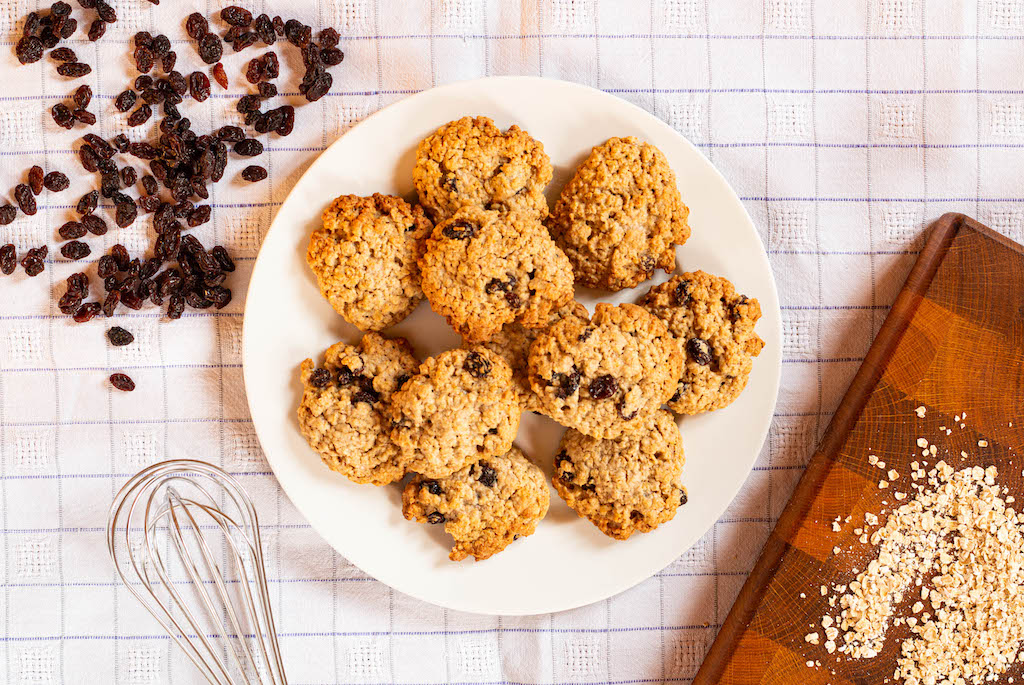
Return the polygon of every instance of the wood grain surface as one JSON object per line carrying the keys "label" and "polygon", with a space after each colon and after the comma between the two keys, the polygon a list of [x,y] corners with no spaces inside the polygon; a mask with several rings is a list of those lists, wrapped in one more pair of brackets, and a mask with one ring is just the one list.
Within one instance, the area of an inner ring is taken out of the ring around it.
{"label": "wood grain surface", "polygon": [[[1020,413],[1024,375],[1024,248],[961,214],[946,214],[933,225],[924,248],[728,616],[693,683],[874,685],[892,677],[901,643],[910,633],[907,627],[890,628],[884,650],[874,659],[852,660],[803,641],[806,633],[819,631],[820,616],[831,612],[819,586],[849,583],[874,555],[871,546],[859,543],[849,524],[837,533],[830,527],[837,516],[863,522],[863,514],[893,507],[893,490],[911,491],[905,475],[890,490],[877,487],[885,472],[868,464],[868,454],[875,454],[902,475],[920,454],[915,445],[918,436],[932,439],[939,447],[939,456],[958,469],[973,464],[999,467],[999,482],[1021,499],[1022,467],[1013,451],[1024,442],[1024,417]],[[1016,668],[1002,678],[1021,680],[1021,669]],[[928,410],[923,420],[914,411],[923,404]],[[965,413],[963,430],[952,417]],[[821,661],[821,668],[807,668],[806,661]],[[938,426],[957,427],[949,437]],[[978,440],[987,440],[990,447],[979,449]]]}

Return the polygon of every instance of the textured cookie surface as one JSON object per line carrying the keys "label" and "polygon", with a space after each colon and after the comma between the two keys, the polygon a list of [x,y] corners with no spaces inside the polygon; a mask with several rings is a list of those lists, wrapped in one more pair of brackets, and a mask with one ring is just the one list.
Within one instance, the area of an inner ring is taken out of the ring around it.
{"label": "textured cookie surface", "polygon": [[486,350],[457,350],[447,351],[424,362],[417,373],[392,398],[393,440],[399,447],[409,470],[431,478],[444,477],[478,460],[504,454],[510,449],[518,427],[521,412],[510,369],[500,357]]}
{"label": "textured cookie surface", "polygon": [[686,501],[685,491],[679,481],[684,462],[682,439],[672,415],[664,410],[660,410],[646,421],[642,430],[612,439],[602,440],[590,437],[571,429],[565,433],[556,460],[552,482],[557,492],[576,513],[589,520],[609,537],[625,539],[635,532],[648,532],[674,517],[679,506]]}
{"label": "textured cookie surface", "polygon": [[752,366],[752,359],[760,354],[765,342],[754,332],[755,324],[762,315],[758,301],[738,294],[730,281],[699,271],[676,276],[649,291],[640,304],[665,322],[671,332],[676,338],[685,357],[683,372],[673,396],[668,403],[669,408],[680,414],[693,414],[725,407],[737,398],[746,386]]}
{"label": "textured cookie surface", "polygon": [[549,507],[548,486],[543,472],[515,446],[508,453],[474,463],[445,478],[435,479],[416,476],[406,486],[403,492],[403,512],[405,519],[434,524],[443,523],[446,532],[456,540],[450,555],[451,560],[459,561],[472,554],[479,562],[502,550],[515,540],[533,533]]}
{"label": "textured cookie surface", "polygon": [[421,261],[422,287],[434,310],[446,318],[451,326],[466,339],[475,342],[487,340],[508,323],[516,321],[528,327],[545,326],[552,311],[569,302],[573,296],[573,278],[570,264],[542,224],[530,216],[519,213],[503,213],[468,207],[459,210],[452,218],[437,225],[428,240]]}
{"label": "textured cookie surface", "polygon": [[650,144],[629,138],[611,138],[605,143],[595,147],[563,190],[548,222],[553,236],[573,264],[578,284],[614,291],[635,286],[650,277],[656,267],[670,272],[675,266],[674,245],[682,245],[691,234],[687,219],[689,211],[680,198],[675,176],[663,154]]}
{"label": "textured cookie surface", "polygon": [[608,438],[641,429],[647,420],[673,393],[682,368],[682,356],[678,344],[661,321],[639,306],[628,304],[616,306],[599,302],[590,322],[573,317],[563,319],[540,334],[530,349],[528,366],[530,383],[546,414],[561,424],[597,438]]}
{"label": "textured cookie surface", "polygon": [[421,207],[410,205],[399,197],[375,194],[371,198],[349,195],[338,197],[322,214],[322,227],[312,232],[307,251],[307,261],[316,276],[321,293],[346,320],[362,330],[381,330],[397,323],[407,316],[423,298],[421,288],[418,262],[425,239],[433,226]]}
{"label": "textured cookie surface", "polygon": [[547,325],[543,328],[528,328],[518,323],[507,324],[488,341],[476,344],[464,340],[463,345],[466,349],[480,345],[502,357],[512,369],[514,381],[524,410],[541,412],[543,409],[529,383],[528,361],[529,349],[539,334],[549,326],[564,318],[571,316],[585,321],[589,321],[589,315],[584,305],[572,300],[569,304],[551,312]]}
{"label": "textured cookie surface", "polygon": [[413,178],[420,200],[437,222],[447,219],[463,206],[523,212],[541,220],[548,215],[548,206],[543,191],[552,178],[552,166],[542,144],[514,125],[503,133],[488,117],[466,117],[446,124],[419,143],[417,150]]}
{"label": "textured cookie surface", "polygon": [[328,467],[356,482],[383,485],[399,479],[406,473],[398,447],[388,438],[391,426],[390,406],[392,394],[417,370],[418,363],[407,341],[401,338],[389,339],[372,332],[365,334],[356,347],[338,343],[327,349],[323,366],[318,368],[310,358],[301,364],[301,380],[305,389],[298,412],[299,430]]}

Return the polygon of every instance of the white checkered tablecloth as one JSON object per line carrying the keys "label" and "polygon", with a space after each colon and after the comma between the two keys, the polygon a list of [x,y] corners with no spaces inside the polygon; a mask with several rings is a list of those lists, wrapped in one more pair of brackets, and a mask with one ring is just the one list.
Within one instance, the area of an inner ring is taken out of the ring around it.
{"label": "white checkered tablecloth", "polygon": [[[164,326],[152,309],[117,316],[138,340],[126,349],[110,348],[103,337],[106,319],[75,326],[56,310],[53,294],[75,267],[51,259],[41,277],[0,276],[0,683],[197,684],[196,674],[116,581],[103,544],[106,510],[116,489],[141,466],[167,457],[203,457],[236,472],[257,501],[264,529],[272,596],[291,683],[685,683],[692,677],[919,250],[922,227],[947,210],[967,212],[1020,241],[1024,224],[1024,0],[553,0],[260,0],[251,9],[293,13],[314,26],[333,24],[342,32],[346,56],[329,97],[300,109],[294,135],[269,140],[269,179],[252,187],[238,180],[238,161],[213,194],[214,220],[198,232],[237,254],[233,304],[221,311],[195,312]],[[772,432],[751,477],[726,514],[694,548],[656,576],[620,596],[579,610],[529,618],[494,618],[455,613],[414,601],[365,576],[315,535],[282,494],[257,445],[246,409],[240,364],[240,327],[246,281],[269,219],[303,170],[339,133],[370,112],[418,91],[449,81],[500,74],[538,75],[587,83],[635,103],[667,121],[701,148],[733,184],[761,232],[778,280],[786,329],[782,388]],[[46,111],[73,90],[48,60],[19,68],[11,50],[23,16],[39,0],[1,0],[0,176],[12,190],[30,164],[77,172],[72,133],[56,128]],[[95,71],[83,80],[96,90],[97,131],[108,137],[126,129],[110,100],[133,78],[126,44],[135,30],[159,28],[170,32],[182,72],[200,66],[180,20],[195,7],[212,14],[225,0],[116,0],[121,19],[97,45],[77,37],[71,44]],[[25,249],[46,242],[55,254],[55,228],[68,219],[87,182],[78,177],[63,195],[43,195],[41,211],[0,229],[0,241]],[[235,119],[234,98],[215,88],[216,97],[184,106],[200,130]],[[148,243],[148,220],[90,241],[96,249],[121,240],[135,251]],[[105,379],[112,370],[128,370],[140,388],[130,395],[111,390]],[[244,88],[237,74],[253,51],[227,58],[235,98]]]}

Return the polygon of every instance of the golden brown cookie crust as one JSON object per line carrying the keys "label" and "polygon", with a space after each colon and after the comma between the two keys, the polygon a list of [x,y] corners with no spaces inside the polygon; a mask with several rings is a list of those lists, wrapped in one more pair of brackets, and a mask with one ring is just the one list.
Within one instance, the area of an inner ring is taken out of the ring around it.
{"label": "golden brown cookie crust", "polygon": [[362,331],[381,330],[397,323],[407,316],[423,298],[418,263],[425,239],[433,227],[420,206],[412,206],[398,197],[375,194],[371,197],[347,195],[336,198],[322,214],[323,226],[312,233],[307,250],[307,261],[316,276],[321,293],[344,318]]}
{"label": "golden brown cookie crust", "polygon": [[758,301],[737,293],[732,283],[724,278],[698,271],[679,275],[649,290],[640,304],[663,321],[677,340],[686,361],[675,392],[668,405],[672,411],[682,414],[695,414],[725,407],[735,400],[746,386],[752,367],[752,359],[759,355],[765,343],[753,330],[762,314]]}
{"label": "golden brown cookie crust", "polygon": [[681,200],[674,173],[660,150],[633,137],[611,139],[595,147],[563,190],[548,222],[551,234],[573,264],[577,284],[614,291],[635,286],[650,277],[656,267],[671,273],[675,266],[675,245],[683,245],[691,233],[687,220],[689,210]]}
{"label": "golden brown cookie crust", "polygon": [[573,300],[568,304],[551,312],[547,325],[542,328],[528,328],[518,323],[507,324],[489,340],[481,343],[472,343],[464,339],[463,347],[467,349],[482,346],[500,356],[508,363],[513,372],[513,378],[524,410],[543,413],[543,408],[530,386],[528,366],[529,349],[539,334],[558,321],[570,316],[578,318],[584,321],[589,321],[589,313],[583,305]]}
{"label": "golden brown cookie crust", "polygon": [[460,335],[473,342],[486,341],[506,324],[517,321],[528,327],[545,326],[552,311],[569,302],[574,295],[571,265],[540,222],[522,213],[502,213],[465,206],[450,219],[437,225],[427,242],[420,262],[423,289],[435,312],[441,314]]}
{"label": "golden brown cookie crust", "polygon": [[531,386],[546,414],[561,424],[597,438],[613,438],[623,433],[640,430],[645,422],[673,394],[682,366],[682,356],[677,343],[662,322],[639,306],[628,304],[614,306],[607,303],[597,303],[593,318],[588,322],[573,318],[563,319],[539,335],[531,347],[528,360]]}
{"label": "golden brown cookie crust", "polygon": [[414,183],[421,202],[438,223],[450,217],[462,206],[522,212],[539,219],[545,218],[549,211],[543,188],[551,181],[553,172],[550,160],[542,145],[514,124],[504,134],[490,118],[480,116],[473,118],[468,116],[443,125],[418,144],[413,175]]}
{"label": "golden brown cookie crust", "polygon": [[642,430],[605,440],[590,437],[571,429],[566,431],[556,457],[552,482],[559,495],[580,516],[589,520],[609,537],[625,540],[634,532],[649,532],[673,518],[686,495],[679,482],[685,459],[680,433],[671,414],[664,410],[659,410],[646,421]]}
{"label": "golden brown cookie crust", "polygon": [[403,493],[403,514],[406,519],[424,523],[444,523],[445,531],[456,540],[450,555],[450,560],[459,561],[470,555],[481,561],[504,549],[515,540],[532,534],[547,512],[549,504],[548,486],[543,472],[514,446],[508,453],[476,462],[445,478],[431,479],[416,475],[405,487]]}
{"label": "golden brown cookie crust", "polygon": [[[418,363],[408,342],[403,338],[388,339],[370,331],[354,346],[339,342],[327,349],[323,366],[319,370],[310,358],[302,362],[300,377],[305,390],[297,413],[300,432],[329,468],[342,474],[355,482],[382,485],[401,479],[405,472],[399,449],[390,439],[390,403],[392,395],[408,377],[416,372]],[[329,375],[329,381],[318,385],[317,380],[324,377],[324,369]]]}
{"label": "golden brown cookie crust", "polygon": [[431,478],[444,477],[479,460],[506,453],[511,447],[518,428],[521,412],[510,369],[500,357],[484,349],[470,350],[457,349],[447,351],[427,360],[420,366],[418,374],[409,379],[392,397],[392,440],[398,445],[408,469]]}

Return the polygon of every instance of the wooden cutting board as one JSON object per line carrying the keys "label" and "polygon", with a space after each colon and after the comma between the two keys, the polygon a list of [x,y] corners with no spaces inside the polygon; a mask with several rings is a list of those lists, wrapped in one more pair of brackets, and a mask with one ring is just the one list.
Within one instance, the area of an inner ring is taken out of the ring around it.
{"label": "wooden cutting board", "polygon": [[[974,464],[999,467],[999,482],[1021,501],[1024,462],[1013,453],[1024,440],[1024,248],[962,214],[946,214],[934,224],[924,248],[735,603],[693,683],[698,684],[789,684],[874,685],[892,677],[902,641],[910,635],[908,627],[890,628],[884,651],[876,658],[854,661],[804,642],[806,633],[823,632],[818,624],[822,614],[831,613],[819,586],[849,583],[874,555],[870,546],[859,542],[851,524],[834,533],[831,525],[837,516],[862,523],[864,512],[878,512],[897,488],[912,493],[905,475],[921,450],[914,451],[918,437],[932,438],[954,469]],[[903,476],[893,489],[878,489],[885,472],[868,464],[867,455],[875,454]],[[1003,676],[1021,681],[1020,667]],[[963,430],[953,418],[966,412]],[[820,660],[821,668],[807,668],[807,660]],[[919,419],[914,408],[926,406],[926,416]],[[955,428],[947,437],[939,426]],[[990,445],[979,449],[979,439]],[[961,460],[961,449],[971,456]]]}

